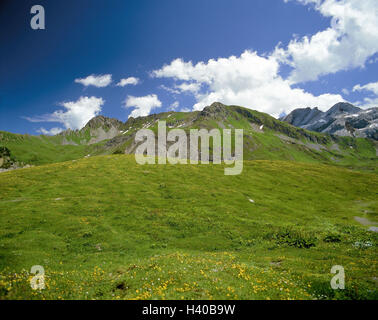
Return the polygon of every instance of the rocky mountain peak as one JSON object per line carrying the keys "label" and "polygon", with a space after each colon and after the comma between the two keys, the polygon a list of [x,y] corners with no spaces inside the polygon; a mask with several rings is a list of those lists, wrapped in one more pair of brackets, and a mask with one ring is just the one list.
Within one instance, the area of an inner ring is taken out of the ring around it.
{"label": "rocky mountain peak", "polygon": [[289,115],[285,116],[282,120],[291,124],[308,130],[344,136],[365,137],[378,140],[378,115],[377,108],[375,108],[364,110],[346,102],[340,102],[332,106],[328,111],[323,112],[315,108],[302,108],[293,110]]}
{"label": "rocky mountain peak", "polygon": [[109,118],[101,115],[99,115],[89,120],[89,122],[85,125],[84,130],[85,128],[94,129],[103,128],[107,128],[107,129],[111,127],[120,128],[123,124],[122,122],[117,119],[113,118]]}
{"label": "rocky mountain peak", "polygon": [[206,117],[214,118],[219,117],[224,117],[228,112],[228,111],[225,105],[219,102],[215,102],[210,105],[211,106],[207,106],[201,111],[200,115]]}
{"label": "rocky mountain peak", "polygon": [[349,103],[345,102],[339,102],[332,107],[326,112],[326,116],[330,116],[332,115],[334,116],[343,113],[357,113],[361,111],[361,109]]}
{"label": "rocky mountain peak", "polygon": [[304,123],[308,123],[312,122],[323,114],[324,113],[317,108],[310,109],[312,108],[308,107],[306,108],[300,108],[296,109],[289,114],[283,118],[281,120],[289,123],[295,126],[300,126]]}

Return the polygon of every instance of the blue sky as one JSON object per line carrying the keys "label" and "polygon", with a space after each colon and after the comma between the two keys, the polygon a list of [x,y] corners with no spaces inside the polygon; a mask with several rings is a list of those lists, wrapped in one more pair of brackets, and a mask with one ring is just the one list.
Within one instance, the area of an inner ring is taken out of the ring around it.
{"label": "blue sky", "polygon": [[[146,0],[74,0],[56,1],[38,0],[32,1],[3,1],[0,8],[0,130],[18,133],[55,133],[66,128],[79,129],[94,115],[100,114],[126,121],[130,115],[137,116],[169,110],[199,110],[214,101],[245,106],[277,116],[298,107],[318,107],[324,111],[340,100],[349,101],[365,108],[378,106],[378,3],[374,0],[291,0],[166,0],[162,1]],[[31,7],[38,4],[45,8],[45,30],[34,30],[30,27]],[[122,79],[129,79],[124,86],[118,85]]]}

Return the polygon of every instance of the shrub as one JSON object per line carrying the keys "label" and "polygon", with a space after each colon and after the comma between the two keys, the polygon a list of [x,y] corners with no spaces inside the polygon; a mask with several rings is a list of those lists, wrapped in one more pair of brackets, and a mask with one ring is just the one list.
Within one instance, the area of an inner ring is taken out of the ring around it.
{"label": "shrub", "polygon": [[282,245],[286,245],[298,248],[310,248],[316,246],[316,237],[310,233],[288,227],[280,229],[276,232],[271,233],[267,235],[267,239],[275,240],[277,244]]}
{"label": "shrub", "polygon": [[323,240],[325,242],[333,242],[333,243],[337,242],[341,242],[341,236],[337,234],[328,234],[328,236],[327,234]]}

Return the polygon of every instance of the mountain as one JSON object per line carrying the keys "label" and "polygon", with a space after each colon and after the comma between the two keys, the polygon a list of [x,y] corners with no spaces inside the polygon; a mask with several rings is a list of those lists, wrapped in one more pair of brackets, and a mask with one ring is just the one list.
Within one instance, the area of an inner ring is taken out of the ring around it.
{"label": "mountain", "polygon": [[69,129],[60,133],[59,136],[63,137],[63,144],[89,144],[87,145],[94,144],[101,141],[113,138],[121,133],[122,128],[126,125],[118,119],[108,118],[100,115],[91,119],[82,129],[73,131]]}
{"label": "mountain", "polygon": [[365,110],[356,107],[349,103],[340,102],[336,104],[324,113],[316,108],[302,108],[296,109],[284,117],[279,119],[295,126],[309,130],[343,136],[371,138],[371,139],[378,140],[378,108],[372,108]]}
{"label": "mountain", "polygon": [[[376,161],[377,143],[369,139],[338,136],[326,133],[320,133],[307,130],[276,119],[267,114],[238,106],[227,106],[217,102],[200,111],[188,112],[167,112],[136,118],[131,117],[125,122],[100,116],[93,118],[80,130],[67,130],[55,136],[35,136],[14,134],[0,131],[0,145],[8,148],[17,160],[29,164],[37,165],[64,161],[99,155],[127,153],[132,155],[137,147],[135,140],[135,134],[139,129],[148,128],[157,132],[157,121],[166,121],[168,129],[179,128],[184,129],[189,138],[189,130],[193,128],[200,129],[226,128],[233,129],[244,129],[244,160],[285,160],[306,162],[329,163],[340,165],[373,167]],[[323,114],[318,110],[305,109],[306,115],[290,115],[296,124]],[[344,112],[341,105],[330,110],[331,117]]]}

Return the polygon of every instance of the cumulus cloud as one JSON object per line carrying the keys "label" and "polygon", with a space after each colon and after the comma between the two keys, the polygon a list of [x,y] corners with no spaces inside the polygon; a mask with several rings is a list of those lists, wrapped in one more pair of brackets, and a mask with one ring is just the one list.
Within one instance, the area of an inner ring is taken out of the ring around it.
{"label": "cumulus cloud", "polygon": [[[228,104],[238,104],[265,112],[277,117],[282,111],[287,113],[298,107],[317,107],[323,111],[336,103],[344,100],[340,94],[327,93],[315,95],[298,88],[298,84],[317,79],[321,76],[358,67],[363,67],[372,60],[378,52],[378,13],[376,0],[284,0],[285,2],[294,1],[311,6],[323,16],[332,19],[329,27],[310,36],[291,40],[285,48],[279,45],[269,54],[260,55],[256,52],[246,51],[239,56],[233,56],[226,58],[211,59],[194,64],[190,61],[177,59],[157,70],[153,71],[151,75],[158,78],[172,78],[176,83],[170,88],[164,87],[172,93],[177,94],[184,92],[193,94],[197,101],[193,110],[200,110],[205,106],[215,101],[219,101]],[[286,77],[281,76],[279,72],[282,65],[287,65],[292,68],[290,75]],[[350,93],[344,90],[344,94]]]}
{"label": "cumulus cloud", "polygon": [[295,108],[304,106],[315,107],[325,110],[335,103],[343,100],[341,95],[327,93],[319,96],[315,96],[299,88],[293,88],[290,81],[283,79],[279,74],[280,63],[275,56],[261,57],[256,52],[246,51],[239,56],[232,56],[227,58],[211,59],[206,62],[200,62],[194,65],[191,61],[186,62],[181,59],[177,59],[159,69],[152,72],[152,76],[160,78],[167,77],[179,81],[185,81],[189,85],[195,83],[199,89],[202,85],[208,88],[207,92],[193,91],[197,102],[192,109],[201,110],[216,100],[228,104],[236,104],[269,113],[276,117],[284,111],[288,113]]}
{"label": "cumulus cloud", "polygon": [[135,108],[131,113],[129,117],[134,117],[134,118],[142,116],[146,116],[149,115],[152,109],[161,107],[162,103],[161,102],[158,98],[156,94],[153,94],[149,95],[140,97],[128,96],[125,102],[124,107],[127,108]]}
{"label": "cumulus cloud", "polygon": [[378,82],[373,82],[375,83],[369,83],[365,85],[361,86],[362,85],[358,84],[353,87],[353,91],[369,91],[374,93],[374,94],[378,96]]}
{"label": "cumulus cloud", "polygon": [[378,107],[378,96],[374,96],[376,97],[366,97],[362,100],[364,101],[358,101],[353,104],[359,107],[364,109]]}
{"label": "cumulus cloud", "polygon": [[103,75],[90,75],[85,78],[83,78],[75,79],[75,83],[79,83],[85,86],[106,87],[112,82],[112,75],[110,74],[107,74]]}
{"label": "cumulus cloud", "polygon": [[65,108],[65,110],[58,110],[52,113],[34,117],[26,117],[27,120],[31,122],[55,122],[62,123],[66,129],[79,129],[83,128],[88,121],[99,114],[101,111],[101,107],[104,103],[104,100],[102,98],[92,97],[81,97],[76,101],[64,102],[59,105]]}
{"label": "cumulus cloud", "polygon": [[371,95],[368,97],[364,97],[363,101],[359,101],[355,102],[356,105],[363,108],[367,108],[378,107],[378,82],[373,82],[361,86],[360,84],[355,85],[353,88],[353,92],[360,91],[366,91]]}
{"label": "cumulus cloud", "polygon": [[294,83],[316,80],[321,76],[358,67],[364,67],[371,57],[378,52],[378,13],[376,0],[345,0],[341,1],[331,0],[290,0],[299,2],[307,5],[312,4],[314,7],[322,16],[331,18],[331,25],[325,30],[320,31],[310,37],[306,36],[300,39],[293,39],[288,45],[286,49],[277,46],[274,55],[282,62],[294,67],[289,79]]}
{"label": "cumulus cloud", "polygon": [[119,83],[117,83],[117,86],[123,87],[129,85],[136,85],[140,82],[139,78],[133,77],[127,77],[129,78],[124,78],[119,81]]}
{"label": "cumulus cloud", "polygon": [[[195,82],[183,82],[180,84],[176,84],[172,87],[169,87],[165,85],[161,85],[160,88],[169,92],[176,95],[179,94],[184,93],[184,92],[193,94],[198,92],[201,88],[201,83]],[[152,74],[153,78],[160,71],[156,71],[155,70]]]}
{"label": "cumulus cloud", "polygon": [[37,130],[37,132],[42,134],[45,135],[56,135],[63,131],[63,129],[61,128],[56,127],[52,128],[49,130],[46,129],[42,127],[41,128]]}
{"label": "cumulus cloud", "polygon": [[201,85],[202,84],[197,82],[189,83],[185,83],[185,82],[178,85],[175,85],[175,87],[179,92],[183,92],[196,93],[199,91],[200,91]]}
{"label": "cumulus cloud", "polygon": [[[181,90],[178,90],[172,87],[169,87],[165,85],[160,85],[159,88],[167,91],[175,95],[182,93],[179,91]],[[150,75],[154,76],[153,74]]]}

